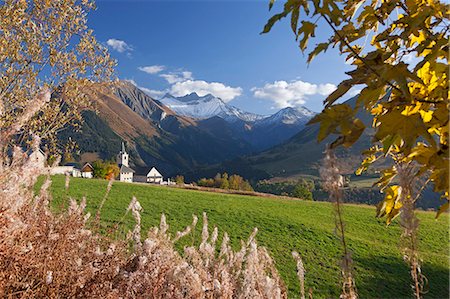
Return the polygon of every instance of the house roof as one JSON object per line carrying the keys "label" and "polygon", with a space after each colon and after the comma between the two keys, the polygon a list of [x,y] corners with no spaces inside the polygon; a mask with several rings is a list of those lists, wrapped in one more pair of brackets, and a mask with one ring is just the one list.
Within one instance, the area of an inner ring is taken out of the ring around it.
{"label": "house roof", "polygon": [[162,177],[161,173],[159,173],[159,171],[154,167],[153,166],[149,172],[148,171],[147,177]]}
{"label": "house roof", "polygon": [[135,171],[129,167],[126,166],[122,164],[120,166],[120,173],[134,173]]}
{"label": "house roof", "polygon": [[40,156],[45,157],[45,152],[43,151],[39,148],[38,150],[29,152],[28,155],[29,157],[37,155],[42,155]]}
{"label": "house roof", "polygon": [[75,162],[69,162],[67,163],[66,163],[62,166],[72,166],[76,168],[79,168],[80,167],[79,163]]}
{"label": "house roof", "polygon": [[90,163],[86,163],[81,169],[81,172],[93,172],[94,169]]}

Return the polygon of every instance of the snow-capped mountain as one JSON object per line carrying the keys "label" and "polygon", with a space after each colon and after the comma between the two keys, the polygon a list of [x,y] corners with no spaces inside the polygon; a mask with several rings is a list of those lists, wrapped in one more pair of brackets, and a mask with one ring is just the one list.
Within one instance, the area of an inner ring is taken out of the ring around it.
{"label": "snow-capped mountain", "polygon": [[275,113],[269,116],[264,116],[247,112],[226,103],[219,98],[209,94],[204,96],[200,96],[196,93],[192,93],[182,97],[175,97],[167,93],[160,101],[164,105],[168,107],[179,115],[186,116],[197,119],[199,126],[207,130],[215,128],[217,132],[229,130],[230,134],[248,142],[257,150],[262,150],[281,143],[285,141],[303,129],[306,123],[316,114],[304,107],[294,108],[290,107],[282,109]]}
{"label": "snow-capped mountain", "polygon": [[315,114],[315,113],[304,107],[292,108],[294,107],[288,107],[280,110],[274,114],[262,119],[256,121],[254,125],[261,126],[265,126],[274,124],[297,125],[303,125],[307,123]]}
{"label": "snow-capped mountain", "polygon": [[175,97],[167,93],[160,101],[160,102],[167,106],[179,115],[187,116],[198,119],[207,119],[216,116],[220,117],[230,122],[241,120],[247,122],[253,122],[265,118],[264,116],[247,112],[244,111],[231,105],[226,104],[223,100],[210,94],[204,96],[200,96],[195,92],[182,97]]}

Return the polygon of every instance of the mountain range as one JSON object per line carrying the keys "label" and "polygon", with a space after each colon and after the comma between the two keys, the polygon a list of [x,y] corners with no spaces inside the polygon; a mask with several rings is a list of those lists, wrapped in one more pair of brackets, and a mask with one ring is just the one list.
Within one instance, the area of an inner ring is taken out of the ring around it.
{"label": "mountain range", "polygon": [[60,133],[59,138],[64,142],[70,137],[77,142],[79,149],[78,159],[87,161],[98,158],[107,159],[113,158],[119,149],[121,141],[125,141],[131,154],[133,166],[138,172],[155,165],[162,171],[169,175],[185,172],[215,164],[231,159],[260,152],[284,142],[302,129],[314,113],[305,108],[285,108],[270,116],[263,116],[243,111],[211,95],[200,96],[195,93],[182,97],[175,97],[168,94],[158,101],[127,81],[121,81],[111,88],[99,87],[87,92],[95,109],[83,111],[84,122],[80,131],[70,128]]}
{"label": "mountain range", "polygon": [[180,97],[175,97],[169,94],[167,94],[159,101],[171,109],[177,114],[198,119],[206,119],[217,116],[229,122],[239,121],[252,122],[265,118],[264,116],[252,113],[246,112],[236,107],[229,105],[219,98],[209,94],[200,97],[197,93],[193,92],[193,93]]}
{"label": "mountain range", "polygon": [[[180,98],[167,95],[160,101],[154,99],[130,83],[120,81],[112,89],[99,86],[88,93],[95,109],[82,111],[84,120],[80,131],[71,126],[60,132],[58,136],[63,146],[70,138],[78,144],[79,151],[75,158],[80,162],[92,161],[98,159],[114,159],[119,150],[122,141],[126,142],[131,164],[138,174],[144,174],[154,165],[167,177],[182,173],[188,181],[194,181],[202,177],[212,177],[219,172],[224,172],[238,174],[254,182],[263,179],[275,179],[293,180],[306,177],[317,178],[326,145],[334,140],[332,135],[320,143],[317,142],[318,124],[304,126],[314,113],[304,108],[285,108],[270,116],[262,116],[242,111],[225,103],[218,98],[208,95],[201,97],[194,93]],[[358,141],[349,149],[338,149],[337,154],[344,174],[351,175],[361,161],[361,152],[370,146],[373,130],[366,129]],[[429,187],[424,192],[425,201],[421,201],[421,206],[426,208],[439,206],[439,194],[433,193]],[[357,115],[370,129],[371,119],[369,114],[361,112]],[[355,107],[357,96],[345,102]],[[378,202],[380,194],[376,192],[378,197],[370,200],[363,196],[369,203]],[[374,174],[368,174],[365,179],[373,179]],[[206,102],[207,108],[201,106]],[[189,106],[183,110],[183,105]]]}
{"label": "mountain range", "polygon": [[175,97],[167,93],[160,101],[176,113],[176,114],[197,119],[201,125],[208,127],[222,121],[219,126],[226,127],[233,132],[234,136],[246,141],[253,147],[254,151],[261,151],[282,143],[300,131],[315,113],[304,107],[294,108],[290,107],[282,109],[271,115],[265,116],[247,112],[226,103],[221,99],[210,94],[204,96],[200,96],[194,93],[181,97]]}
{"label": "mountain range", "polygon": [[[317,140],[319,129],[319,124],[312,124],[304,127],[290,138],[273,147],[267,149],[254,154],[237,157],[222,163],[199,169],[194,173],[190,173],[186,176],[194,181],[198,177],[209,177],[218,172],[226,171],[239,173],[245,177],[255,180],[271,178],[288,178],[295,179],[301,176],[306,176],[319,177],[319,171],[326,145],[334,141],[335,136],[331,135],[323,141],[319,143]],[[338,148],[336,151],[341,163],[341,168],[343,168],[343,173],[352,174],[362,160],[362,151],[369,148],[372,137],[372,130],[370,129],[371,119],[370,115],[364,112],[361,112],[356,116],[361,119],[368,129],[366,129],[360,139],[351,148]],[[345,102],[354,108],[357,97],[353,97]]]}

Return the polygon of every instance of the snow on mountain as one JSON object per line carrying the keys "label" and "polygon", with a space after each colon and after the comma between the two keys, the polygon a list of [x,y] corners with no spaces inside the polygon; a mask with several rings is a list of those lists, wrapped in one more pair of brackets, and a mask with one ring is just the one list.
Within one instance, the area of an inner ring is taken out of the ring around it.
{"label": "snow on mountain", "polygon": [[303,125],[309,121],[315,114],[315,113],[304,107],[292,108],[294,107],[289,107],[282,109],[276,113],[263,119],[256,121],[255,126],[265,126],[273,124],[298,125]]}
{"label": "snow on mountain", "polygon": [[264,116],[243,111],[238,108],[227,104],[221,99],[210,94],[204,96],[200,96],[195,92],[182,97],[175,97],[169,94],[167,94],[159,101],[180,115],[186,116],[199,119],[207,119],[214,116],[218,116],[230,122],[241,120],[247,122],[253,122],[264,118]]}

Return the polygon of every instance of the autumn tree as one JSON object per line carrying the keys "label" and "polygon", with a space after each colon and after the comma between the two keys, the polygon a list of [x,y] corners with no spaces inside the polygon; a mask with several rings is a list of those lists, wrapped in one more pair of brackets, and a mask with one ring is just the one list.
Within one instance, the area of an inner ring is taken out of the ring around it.
{"label": "autumn tree", "polygon": [[[96,82],[107,81],[111,78],[115,61],[111,59],[106,49],[96,41],[92,31],[88,29],[86,15],[95,6],[91,0],[65,0],[61,1],[27,0],[5,0],[0,3],[0,129],[1,134],[0,145],[3,151],[8,146],[15,144],[26,145],[34,136],[38,136],[50,147],[55,148],[56,132],[68,123],[79,124],[82,109],[91,106],[86,93],[91,93],[90,87]],[[23,117],[26,113],[33,113],[31,120]],[[27,119],[23,125],[16,122],[21,119]],[[43,102],[38,104],[37,99]]]}
{"label": "autumn tree", "polygon": [[229,188],[234,190],[238,190],[242,181],[242,177],[241,177],[238,175],[231,175],[229,178]]}
{"label": "autumn tree", "polygon": [[220,186],[221,189],[229,189],[229,178],[227,173],[223,173]]}
{"label": "autumn tree", "polygon": [[184,176],[180,175],[177,175],[175,178],[175,183],[178,185],[183,185],[185,184],[185,180]]}
{"label": "autumn tree", "polygon": [[[435,192],[441,193],[446,201],[440,209],[437,216],[449,207],[449,106],[448,66],[450,25],[450,5],[437,0],[403,0],[381,1],[349,0],[289,0],[284,3],[283,11],[274,15],[265,26],[263,32],[269,32],[274,24],[284,17],[290,16],[290,24],[302,52],[309,50],[307,61],[311,62],[315,56],[332,47],[337,48],[354,69],[346,73],[348,77],[324,101],[325,108],[310,123],[320,123],[319,142],[331,135],[336,136],[330,148],[341,146],[350,147],[356,142],[366,128],[356,114],[360,111],[365,111],[373,117],[372,126],[375,132],[371,147],[364,152],[365,158],[356,174],[364,172],[377,160],[388,158],[394,162],[384,169],[377,184],[387,196],[378,208],[378,216],[386,216],[388,223],[401,212],[401,223],[404,229],[403,238],[408,245],[405,255],[410,264],[416,298],[420,296],[422,279],[418,265],[416,231],[419,223],[414,214],[414,205],[421,192],[414,187],[417,180],[422,181],[422,188],[431,183]],[[363,87],[354,106],[337,102],[354,86]],[[327,26],[332,33],[310,48],[311,40],[316,37],[317,26]],[[273,8],[274,0],[270,0],[269,8]]]}

